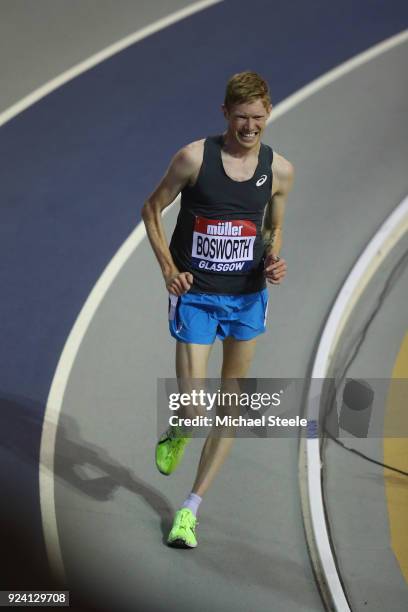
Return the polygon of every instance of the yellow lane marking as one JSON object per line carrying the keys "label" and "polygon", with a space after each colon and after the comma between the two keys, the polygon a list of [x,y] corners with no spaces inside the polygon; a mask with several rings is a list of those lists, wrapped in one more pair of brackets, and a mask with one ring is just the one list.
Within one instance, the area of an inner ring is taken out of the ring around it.
{"label": "yellow lane marking", "polygon": [[[400,566],[403,575],[408,584],[408,478],[390,470],[384,469],[384,477],[391,536],[391,546]],[[406,437],[408,426],[408,412],[407,408],[408,398],[404,398],[400,385],[391,383],[388,397],[385,418],[385,431],[393,432],[401,430]],[[384,437],[384,463],[397,467],[402,470],[408,472],[408,438]],[[392,379],[403,379],[408,378],[408,332],[404,338],[397,356],[392,374]]]}

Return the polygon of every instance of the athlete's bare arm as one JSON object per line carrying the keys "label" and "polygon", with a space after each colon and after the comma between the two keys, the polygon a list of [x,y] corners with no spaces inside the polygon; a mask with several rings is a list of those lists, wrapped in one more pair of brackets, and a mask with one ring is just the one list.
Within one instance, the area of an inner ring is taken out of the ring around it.
{"label": "athlete's bare arm", "polygon": [[157,187],[145,203],[142,209],[142,217],[145,224],[147,234],[152,247],[161,268],[168,292],[177,295],[181,295],[189,290],[193,282],[193,274],[178,270],[171,255],[169,248],[162,221],[162,211],[170,205],[177,196],[188,183],[193,184],[197,178],[203,157],[203,140],[194,142],[179,150],[173,158],[165,175]]}
{"label": "athlete's bare arm", "polygon": [[282,230],[286,203],[288,195],[293,185],[294,173],[293,165],[281,155],[274,153],[274,157],[272,165],[273,177],[272,194],[266,208],[262,233],[266,251],[265,266],[265,275],[268,281],[273,284],[278,284],[282,281],[286,274],[287,267],[286,262],[283,258],[277,261],[282,245]]}

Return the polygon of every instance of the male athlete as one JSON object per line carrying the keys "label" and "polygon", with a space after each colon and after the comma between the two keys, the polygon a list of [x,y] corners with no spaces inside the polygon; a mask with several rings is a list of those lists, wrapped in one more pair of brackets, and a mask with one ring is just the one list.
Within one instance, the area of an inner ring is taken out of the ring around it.
{"label": "male athlete", "polygon": [[[221,375],[222,380],[245,378],[251,364],[258,335],[264,332],[268,297],[265,280],[278,285],[286,274],[286,262],[279,256],[282,240],[282,227],[286,200],[293,181],[293,165],[260,141],[272,108],[267,82],[254,72],[243,72],[233,76],[228,83],[222,108],[227,124],[227,130],[221,135],[193,142],[176,153],[163,179],[144,205],[142,215],[150,242],[160,266],[170,299],[169,310],[170,333],[176,340],[176,374],[179,382],[205,378],[209,354],[216,337],[223,341],[223,357]],[[205,441],[192,491],[176,514],[168,539],[168,545],[191,548],[197,547],[195,531],[197,510],[204,495],[229,452],[233,438],[219,436],[212,431]],[[180,461],[190,437],[181,437],[175,429],[169,428],[156,445],[156,463],[160,473],[171,475]],[[169,206],[181,191],[181,206],[170,247],[167,242],[161,218],[162,211]]]}

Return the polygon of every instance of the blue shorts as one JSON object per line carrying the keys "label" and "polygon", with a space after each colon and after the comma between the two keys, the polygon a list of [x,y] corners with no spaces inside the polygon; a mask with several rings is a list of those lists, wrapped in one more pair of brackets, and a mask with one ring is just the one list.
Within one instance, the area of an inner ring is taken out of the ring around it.
{"label": "blue shorts", "polygon": [[179,297],[173,295],[169,295],[169,327],[171,335],[180,342],[199,344],[212,344],[217,337],[223,340],[230,336],[238,340],[249,340],[265,332],[268,302],[268,291],[265,287],[261,292],[239,295],[222,295],[191,293],[187,293]]}

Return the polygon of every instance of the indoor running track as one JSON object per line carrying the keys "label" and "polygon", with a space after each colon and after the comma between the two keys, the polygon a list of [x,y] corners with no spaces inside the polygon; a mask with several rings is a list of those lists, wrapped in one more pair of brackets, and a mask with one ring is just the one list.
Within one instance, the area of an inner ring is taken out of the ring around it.
{"label": "indoor running track", "polygon": [[[38,479],[39,445],[46,403],[61,352],[80,311],[103,270],[140,219],[140,206],[164,171],[173,152],[187,142],[224,128],[219,108],[226,78],[238,70],[254,68],[269,80],[275,104],[334,67],[402,31],[408,22],[403,2],[325,2],[281,4],[256,1],[250,7],[238,0],[217,3],[151,35],[54,91],[1,127],[2,251],[2,286],[7,288],[1,303],[3,331],[0,350],[2,381],[2,476],[8,501],[6,510],[24,524],[30,523],[30,540],[39,551],[42,539]],[[155,262],[144,239],[123,263],[85,333],[64,393],[57,427],[55,501],[43,499],[43,521],[57,520],[59,543],[52,554],[62,559],[69,580],[92,590],[99,584],[102,601],[120,601],[130,609],[144,599],[156,610],[166,597],[194,609],[320,610],[321,605],[311,572],[302,530],[297,479],[297,441],[240,440],[202,506],[199,549],[189,558],[162,546],[171,514],[190,486],[199,450],[197,443],[175,478],[167,481],[154,472],[151,452],[155,435],[155,378],[172,375],[173,345],[166,332],[166,298]],[[284,250],[291,270],[285,286],[271,289],[270,331],[259,343],[253,376],[304,376],[325,315],[343,278],[374,230],[405,194],[406,143],[400,130],[406,96],[403,79],[407,44],[400,44],[357,68],[305,100],[271,124],[264,139],[296,165],[296,185],[288,206]],[[134,30],[146,24],[140,7]],[[174,212],[166,220],[170,227]]]}

